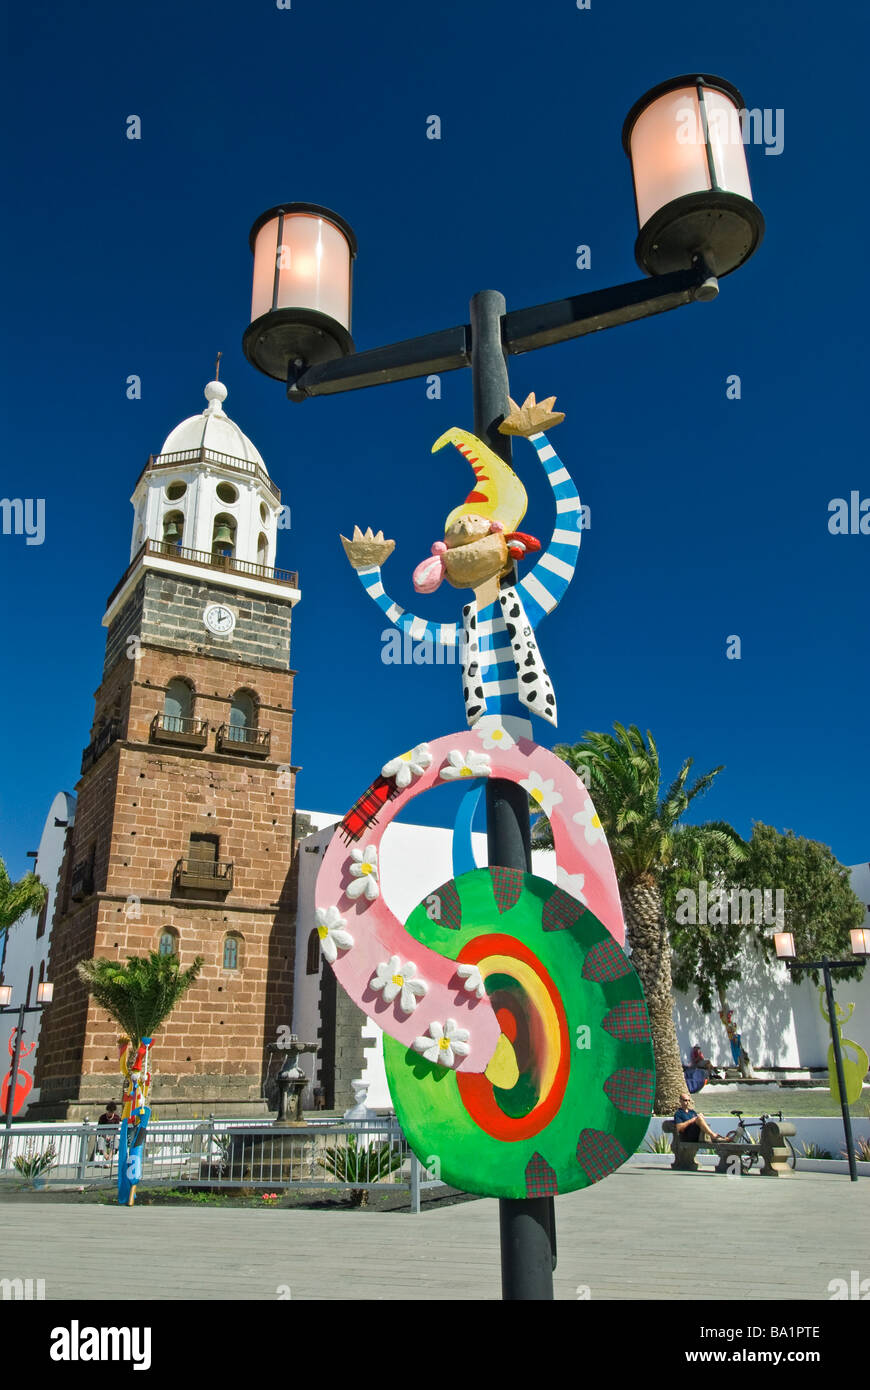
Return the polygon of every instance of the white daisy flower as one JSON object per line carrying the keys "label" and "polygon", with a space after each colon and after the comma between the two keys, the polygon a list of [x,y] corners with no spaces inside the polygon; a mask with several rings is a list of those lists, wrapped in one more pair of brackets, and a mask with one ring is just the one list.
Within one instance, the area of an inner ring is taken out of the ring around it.
{"label": "white daisy flower", "polygon": [[485,715],[477,721],[472,728],[472,732],[481,739],[484,749],[488,750],[497,749],[508,749],[514,746],[515,740],[503,723],[500,715]]}
{"label": "white daisy flower", "polygon": [[354,862],[350,866],[351,881],[346,890],[347,896],[355,900],[363,895],[371,902],[379,895],[377,848],[371,844],[364,850],[356,846],[351,849],[351,857]]}
{"label": "white daisy flower", "polygon": [[562,795],[554,790],[554,779],[544,780],[537,771],[532,770],[527,778],[521,780],[519,785],[524,788],[543,813],[549,817],[554,807],[563,801]]}
{"label": "white daisy flower", "polygon": [[464,989],[469,992],[475,992],[477,999],[482,999],[486,993],[484,981],[480,971],[477,965],[462,963],[457,966],[457,973],[464,981]]}
{"label": "white daisy flower", "polygon": [[413,1045],[414,1049],[422,1053],[426,1060],[452,1068],[456,1056],[466,1056],[470,1050],[468,1043],[469,1031],[458,1026],[455,1020],[447,1018],[443,1027],[440,1023],[434,1021],[429,1025],[428,1036],[422,1036],[415,1039]]}
{"label": "white daisy flower", "polygon": [[450,750],[447,763],[440,771],[440,778],[447,780],[487,776],[491,775],[491,761],[488,754],[471,751],[466,755],[458,750]]}
{"label": "white daisy flower", "polygon": [[411,1013],[417,1006],[419,999],[426,994],[428,986],[416,976],[416,967],[413,962],[408,962],[402,967],[399,955],[394,955],[388,961],[382,962],[377,966],[375,975],[370,982],[370,988],[374,990],[382,990],[384,1000],[390,1004],[399,994],[399,1001],[402,1011],[407,1014]]}
{"label": "white daisy flower", "polygon": [[590,799],[583,810],[573,814],[573,821],[584,828],[586,843],[591,844],[605,840],[605,834],[599,817]]}
{"label": "white daisy flower", "polygon": [[383,777],[395,777],[396,786],[400,789],[406,788],[410,783],[413,777],[419,777],[432,764],[432,756],[427,743],[421,743],[414,748],[391,760],[383,766],[381,772]]}
{"label": "white daisy flower", "polygon": [[346,929],[346,921],[340,915],[336,906],[331,906],[325,909],[316,908],[317,931],[323,956],[331,965],[335,962],[339,949],[346,950],[354,945],[354,938]]}
{"label": "white daisy flower", "polygon": [[588,903],[584,895],[585,876],[583,873],[569,874],[561,866],[557,866],[557,873],[556,882],[557,886],[588,907]]}

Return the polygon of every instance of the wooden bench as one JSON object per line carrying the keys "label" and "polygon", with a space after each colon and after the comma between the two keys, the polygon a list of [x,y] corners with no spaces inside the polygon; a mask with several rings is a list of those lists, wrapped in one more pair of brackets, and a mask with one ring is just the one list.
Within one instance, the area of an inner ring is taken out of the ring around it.
{"label": "wooden bench", "polygon": [[[673,1119],[664,1121],[661,1132],[672,1135],[671,1149],[674,1155],[672,1168],[682,1171],[698,1171],[696,1156],[699,1149],[714,1152],[719,1156],[715,1171],[719,1173],[728,1173],[735,1170],[729,1164],[729,1158],[735,1155],[741,1159],[752,1153],[752,1148],[744,1142],[703,1140],[698,1142],[686,1142],[676,1128]],[[792,1171],[788,1165],[789,1151],[783,1136],[795,1134],[795,1126],[787,1122],[768,1121],[763,1125],[758,1151],[764,1163],[760,1166],[761,1175],[774,1177],[791,1175]]]}

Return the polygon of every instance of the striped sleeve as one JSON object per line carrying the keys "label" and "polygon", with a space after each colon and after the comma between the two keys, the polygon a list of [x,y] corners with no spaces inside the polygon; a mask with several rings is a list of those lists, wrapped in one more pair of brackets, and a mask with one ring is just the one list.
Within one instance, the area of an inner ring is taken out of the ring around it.
{"label": "striped sleeve", "polygon": [[407,634],[412,641],[426,641],[447,647],[455,646],[457,641],[457,623],[431,622],[408,613],[385,592],[379,565],[356,570],[364,589],[395,627]]}
{"label": "striped sleeve", "polygon": [[580,499],[573,481],[543,432],[529,437],[547,474],[556,501],[557,525],[548,548],[533,569],[518,585],[529,621],[533,627],[556,606],[564,595],[573,576],[579,556],[582,516]]}

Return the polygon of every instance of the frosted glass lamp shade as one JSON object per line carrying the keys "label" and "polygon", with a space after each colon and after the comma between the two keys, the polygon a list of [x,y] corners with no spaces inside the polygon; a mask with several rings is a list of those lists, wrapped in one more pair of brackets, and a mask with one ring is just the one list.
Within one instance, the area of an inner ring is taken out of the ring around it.
{"label": "frosted glass lamp shade", "polygon": [[852,953],[861,956],[865,956],[870,955],[870,929],[862,927],[850,930],[851,945]]}
{"label": "frosted glass lamp shade", "polygon": [[623,126],[623,144],[632,165],[639,229],[635,250],[637,262],[650,275],[690,268],[699,256],[714,276],[722,276],[737,268],[755,251],[764,233],[763,216],[752,200],[740,112],[746,110],[740,92],[723,78],[689,75],[660,84],[634,105]]}
{"label": "frosted glass lamp shade", "polygon": [[251,323],[243,336],[243,349],[249,361],[266,374],[282,381],[288,379],[288,370],[296,361],[309,365],[346,355],[354,350],[350,335],[352,264],[358,247],[351,227],[337,214],[315,204],[289,203],[262,213],[251,229],[250,244],[254,259]]}
{"label": "frosted glass lamp shade", "polygon": [[778,932],[773,934],[774,945],[777,957],[784,959],[790,959],[795,957],[796,953],[793,933],[787,932]]}
{"label": "frosted glass lamp shade", "polygon": [[12,987],[9,985],[2,985],[0,988],[0,1007],[7,1007],[10,1005],[12,997]]}
{"label": "frosted glass lamp shade", "polygon": [[44,982],[38,983],[37,992],[37,1003],[47,1004],[52,1002],[54,986],[53,982]]}

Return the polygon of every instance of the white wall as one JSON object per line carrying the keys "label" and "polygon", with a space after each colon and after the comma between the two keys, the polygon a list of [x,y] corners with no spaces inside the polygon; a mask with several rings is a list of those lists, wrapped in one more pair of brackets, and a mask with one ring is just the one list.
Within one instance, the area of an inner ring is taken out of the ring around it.
{"label": "white wall", "polygon": [[[43,978],[47,977],[51,932],[67,826],[55,826],[56,819],[73,824],[76,799],[71,793],[59,792],[53,800],[44,825],[33,870],[49,890],[45,932],[40,938],[36,936],[39,914],[30,913],[7,932],[3,959],[2,982],[12,986],[12,1006],[36,1002],[36,990],[41,968],[44,964]],[[17,1021],[11,1014],[3,1014],[0,1032],[0,1066],[5,1074],[8,1062],[8,1039]],[[24,1047],[37,1038],[41,1029],[42,1013],[31,1013],[25,1018]],[[34,1075],[39,1046],[21,1061],[21,1068]],[[33,1087],[21,1114],[26,1114],[28,1106],[39,1098],[39,1088]],[[31,968],[33,973],[29,1000],[27,989]]]}

